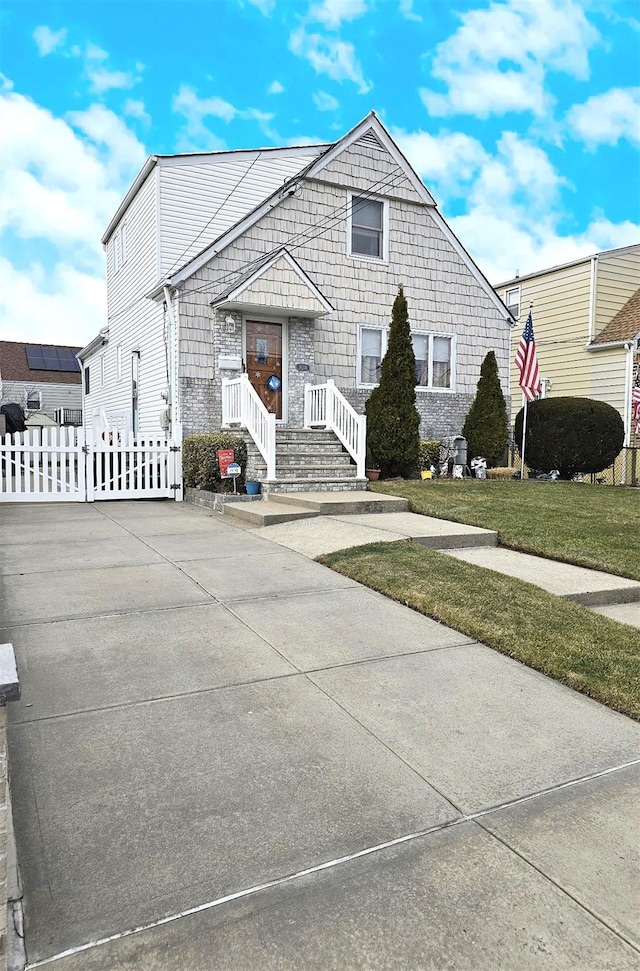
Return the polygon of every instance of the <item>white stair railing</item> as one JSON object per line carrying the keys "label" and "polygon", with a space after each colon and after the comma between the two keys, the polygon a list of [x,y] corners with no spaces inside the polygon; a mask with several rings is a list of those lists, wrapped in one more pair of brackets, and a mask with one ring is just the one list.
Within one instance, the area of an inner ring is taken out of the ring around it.
{"label": "white stair railing", "polygon": [[274,480],[276,473],[276,416],[269,412],[250,383],[248,375],[243,374],[238,378],[222,381],[222,421],[224,426],[236,424],[247,429],[264,459],[267,467],[267,479]]}
{"label": "white stair railing", "polygon": [[358,478],[365,478],[366,438],[366,416],[358,414],[340,392],[331,378],[323,385],[305,385],[304,420],[305,427],[314,427],[323,426],[333,431],[356,463]]}

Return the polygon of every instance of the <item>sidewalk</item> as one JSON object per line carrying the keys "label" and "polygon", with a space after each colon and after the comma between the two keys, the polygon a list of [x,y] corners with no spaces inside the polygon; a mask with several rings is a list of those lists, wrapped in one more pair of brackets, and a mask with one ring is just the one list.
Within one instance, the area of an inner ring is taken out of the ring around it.
{"label": "sidewalk", "polygon": [[[14,643],[22,687],[21,701],[10,705],[10,765],[18,856],[23,878],[28,959],[62,971],[338,968],[596,969],[640,967],[640,890],[637,879],[640,778],[640,725],[266,538],[262,530],[245,530],[183,503],[126,503],[0,507],[0,640]],[[316,528],[330,532],[333,524],[316,518]]]}

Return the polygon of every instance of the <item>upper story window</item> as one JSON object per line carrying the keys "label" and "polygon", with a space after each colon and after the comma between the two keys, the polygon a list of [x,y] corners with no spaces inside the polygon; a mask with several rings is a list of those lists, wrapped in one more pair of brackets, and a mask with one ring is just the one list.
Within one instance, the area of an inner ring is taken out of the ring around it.
{"label": "upper story window", "polygon": [[505,302],[507,307],[510,311],[515,319],[519,318],[520,311],[520,287],[516,287],[506,291]]}
{"label": "upper story window", "polygon": [[386,201],[352,195],[350,199],[348,235],[348,254],[374,260],[386,260],[388,252],[388,236],[387,225],[388,221]]}
{"label": "upper story window", "polygon": [[122,224],[115,233],[112,239],[113,255],[113,272],[117,273],[127,260],[127,241],[126,224]]}
{"label": "upper story window", "polygon": [[[455,371],[455,337],[448,335],[414,332],[411,337],[416,361],[416,388],[427,390],[453,390]],[[388,331],[384,328],[377,328],[362,326],[359,332],[358,369],[357,380],[359,385],[372,387],[379,383],[381,364],[387,349]]]}

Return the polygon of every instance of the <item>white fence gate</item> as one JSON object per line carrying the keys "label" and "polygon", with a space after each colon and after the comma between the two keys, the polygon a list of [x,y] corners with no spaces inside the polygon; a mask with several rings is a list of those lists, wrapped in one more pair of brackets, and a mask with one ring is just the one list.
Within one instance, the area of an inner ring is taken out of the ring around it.
{"label": "white fence gate", "polygon": [[11,435],[0,436],[0,502],[84,501],[147,498],[167,498],[182,499],[181,453],[179,445],[162,437],[145,436],[122,432],[87,432],[82,428],[69,427],[57,428],[32,429]]}

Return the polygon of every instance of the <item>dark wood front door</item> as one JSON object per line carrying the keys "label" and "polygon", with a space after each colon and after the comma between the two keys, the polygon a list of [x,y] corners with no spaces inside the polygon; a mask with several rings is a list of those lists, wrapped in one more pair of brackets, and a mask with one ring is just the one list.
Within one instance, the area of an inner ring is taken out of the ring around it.
{"label": "dark wood front door", "polygon": [[282,359],[282,324],[246,320],[246,364],[249,380],[269,412],[274,413],[277,419],[282,419],[282,382],[283,378]]}

